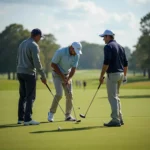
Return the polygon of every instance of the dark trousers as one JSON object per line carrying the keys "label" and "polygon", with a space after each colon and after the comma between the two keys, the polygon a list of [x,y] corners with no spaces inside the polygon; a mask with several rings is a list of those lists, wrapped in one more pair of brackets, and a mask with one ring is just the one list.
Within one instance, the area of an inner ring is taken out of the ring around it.
{"label": "dark trousers", "polygon": [[19,73],[17,75],[19,82],[20,86],[19,88],[19,92],[20,96],[18,106],[18,120],[24,121],[23,120],[26,122],[32,120],[32,109],[33,103],[35,99],[36,95],[36,79],[35,75],[31,75]]}

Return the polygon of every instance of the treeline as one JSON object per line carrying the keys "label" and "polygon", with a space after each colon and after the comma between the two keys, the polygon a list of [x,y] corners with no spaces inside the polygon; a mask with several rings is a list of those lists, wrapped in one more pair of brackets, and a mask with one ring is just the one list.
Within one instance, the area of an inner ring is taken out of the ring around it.
{"label": "treeline", "polygon": [[[16,58],[19,44],[25,39],[26,39],[31,36],[30,35],[30,31],[26,30],[21,24],[11,24],[5,28],[5,30],[0,33],[0,74],[8,74],[8,79],[16,79]],[[142,35],[139,39],[138,42],[135,47],[135,51],[131,54],[131,50],[127,47],[125,47],[126,54],[128,59],[129,59],[129,69],[134,71],[134,72],[138,71],[142,69],[143,70],[143,74],[146,75],[147,70],[149,74],[149,79],[150,77],[150,50],[149,46],[150,40],[150,13],[141,19],[141,27]],[[100,69],[103,63],[103,49],[104,45],[95,44],[93,43],[89,43],[85,41],[82,41],[82,47],[83,55],[81,55],[78,69]],[[44,39],[39,42],[39,44],[41,51],[40,55],[43,66],[48,78],[48,74],[51,70],[50,63],[54,53],[60,46],[57,42],[55,36],[49,33],[50,34],[46,34]],[[12,77],[9,75],[13,74],[13,76]]]}
{"label": "treeline", "polygon": [[143,76],[146,76],[146,72],[148,75],[148,79],[150,79],[150,12],[147,14],[142,18],[141,17],[140,26],[140,30],[142,34],[139,38],[137,44],[135,46],[135,50],[132,54],[130,60],[129,58],[130,64],[130,68],[131,68],[136,71],[137,69],[141,69],[143,72]]}

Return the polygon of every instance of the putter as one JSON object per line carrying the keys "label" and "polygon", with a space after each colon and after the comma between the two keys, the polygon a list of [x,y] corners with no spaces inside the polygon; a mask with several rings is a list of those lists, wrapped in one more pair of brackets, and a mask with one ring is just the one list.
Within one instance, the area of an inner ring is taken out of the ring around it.
{"label": "putter", "polygon": [[[47,84],[45,84],[48,89],[53,97],[54,99],[54,94],[52,92],[50,88]],[[64,111],[58,102],[57,100],[58,105],[65,116],[65,112]]]}
{"label": "putter", "polygon": [[[89,109],[91,106],[98,91],[101,85],[100,83],[99,85],[94,96],[93,97],[87,110],[85,114],[86,115],[83,114],[78,115],[82,118],[86,118],[87,112],[88,114]],[[105,78],[104,76],[103,79]]]}
{"label": "putter", "polygon": [[[81,120],[77,120],[76,113],[74,107],[73,101],[72,100],[72,104],[74,115],[76,120],[76,124],[77,123],[81,122]],[[67,85],[66,86],[68,93],[70,93]]]}

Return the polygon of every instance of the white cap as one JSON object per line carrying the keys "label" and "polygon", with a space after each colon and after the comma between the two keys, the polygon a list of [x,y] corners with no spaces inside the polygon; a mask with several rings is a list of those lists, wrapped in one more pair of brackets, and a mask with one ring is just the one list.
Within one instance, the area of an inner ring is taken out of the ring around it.
{"label": "white cap", "polygon": [[77,55],[82,54],[82,50],[81,52],[82,46],[80,42],[73,42],[71,46],[73,47]]}
{"label": "white cap", "polygon": [[114,36],[115,34],[110,30],[105,30],[104,33],[99,35],[100,37],[104,37],[105,35],[109,35]]}

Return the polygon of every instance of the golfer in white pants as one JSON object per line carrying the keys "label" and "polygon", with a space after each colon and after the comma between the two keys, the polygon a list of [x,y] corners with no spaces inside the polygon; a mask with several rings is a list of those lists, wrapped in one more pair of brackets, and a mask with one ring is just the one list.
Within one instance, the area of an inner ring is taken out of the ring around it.
{"label": "golfer in white pants", "polygon": [[72,99],[73,101],[72,92],[72,77],[74,76],[76,69],[78,65],[80,54],[82,54],[82,50],[81,52],[82,47],[81,43],[77,42],[73,42],[71,46],[62,48],[56,51],[52,59],[51,66],[53,69],[52,74],[54,85],[56,90],[56,94],[54,98],[49,112],[48,113],[48,120],[49,122],[53,122],[54,120],[54,115],[56,112],[58,105],[58,104],[61,99],[63,95],[63,88],[65,93],[66,99],[66,109],[65,120],[68,121],[75,121],[75,117],[74,119],[71,115],[72,109]]}

